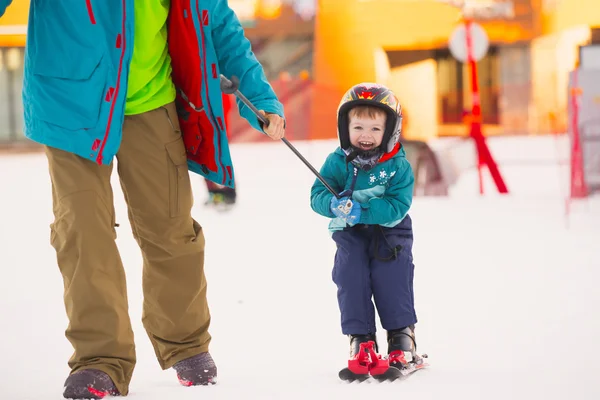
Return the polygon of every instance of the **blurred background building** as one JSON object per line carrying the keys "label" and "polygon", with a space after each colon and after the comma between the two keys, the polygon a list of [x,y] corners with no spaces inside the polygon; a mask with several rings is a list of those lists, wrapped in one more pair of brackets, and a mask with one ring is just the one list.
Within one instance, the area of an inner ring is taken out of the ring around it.
{"label": "blurred background building", "polygon": [[[335,109],[342,92],[359,81],[375,81],[387,84],[399,93],[407,114],[407,137],[426,140],[434,137],[466,135],[462,117],[470,104],[469,83],[466,66],[455,60],[448,50],[448,39],[459,19],[459,11],[451,5],[431,0],[229,0],[246,28],[246,32],[274,87],[285,102],[292,138],[335,138]],[[513,18],[481,21],[489,37],[490,48],[486,57],[479,62],[482,107],[486,134],[541,134],[567,130],[567,76],[577,65],[580,45],[600,44],[600,15],[596,0],[512,0]],[[27,18],[29,0],[15,0],[0,22],[0,141],[14,141],[22,138],[20,94]],[[235,116],[231,133],[243,140],[253,136]],[[472,4],[490,1],[471,0]]]}
{"label": "blurred background building", "polygon": [[[459,0],[228,0],[246,29],[246,33],[274,88],[285,105],[289,139],[327,139],[336,137],[335,111],[343,92],[358,82],[371,81],[386,84],[398,93],[405,110],[405,139],[425,142],[442,137],[465,137],[469,131],[463,120],[470,109],[471,99],[467,66],[453,58],[448,47],[449,36],[460,21]],[[566,133],[569,123],[569,74],[578,66],[581,49],[600,44],[600,14],[597,0],[466,0],[467,6],[489,3],[508,3],[510,15],[478,21],[487,32],[490,46],[486,56],[478,63],[484,130],[485,135],[533,135]],[[15,0],[0,22],[0,143],[23,142],[21,91],[24,46],[29,0]],[[230,133],[234,142],[264,140],[233,112]]]}

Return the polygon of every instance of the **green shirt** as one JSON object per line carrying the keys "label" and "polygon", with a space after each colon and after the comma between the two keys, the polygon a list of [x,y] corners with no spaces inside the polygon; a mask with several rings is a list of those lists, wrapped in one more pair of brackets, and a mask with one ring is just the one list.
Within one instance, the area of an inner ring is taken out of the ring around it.
{"label": "green shirt", "polygon": [[135,0],[134,6],[135,16],[134,39],[133,55],[130,67],[127,96],[125,110],[126,115],[138,114],[152,110],[174,101],[176,93],[171,77],[172,70],[167,41],[167,21],[170,5],[170,0]]}

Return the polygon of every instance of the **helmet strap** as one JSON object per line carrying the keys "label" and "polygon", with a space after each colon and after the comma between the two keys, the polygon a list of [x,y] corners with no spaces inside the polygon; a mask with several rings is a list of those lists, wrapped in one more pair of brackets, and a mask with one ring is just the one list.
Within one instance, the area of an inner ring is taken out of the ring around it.
{"label": "helmet strap", "polygon": [[346,162],[351,163],[355,166],[365,171],[369,171],[376,165],[383,154],[384,153],[380,146],[374,149],[365,151],[358,148],[354,146],[350,146],[350,147],[344,150],[346,157]]}

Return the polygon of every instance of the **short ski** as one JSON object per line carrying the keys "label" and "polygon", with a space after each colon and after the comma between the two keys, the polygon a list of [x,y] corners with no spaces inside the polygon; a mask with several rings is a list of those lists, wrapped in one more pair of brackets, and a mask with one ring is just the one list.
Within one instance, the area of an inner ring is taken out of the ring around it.
{"label": "short ski", "polygon": [[339,378],[342,380],[350,382],[359,381],[357,382],[362,382],[370,378],[370,374],[368,373],[355,373],[351,371],[348,367],[345,368],[339,371]]}
{"label": "short ski", "polygon": [[421,356],[415,354],[412,361],[407,362],[403,352],[394,352],[385,358],[375,352],[374,347],[374,341],[361,343],[359,353],[353,358],[348,361],[348,367],[341,369],[338,375],[340,379],[348,382],[352,382],[356,381],[361,382],[365,381],[371,377],[378,381],[393,381],[397,379],[403,378],[429,365],[424,360],[428,356],[425,354]]}

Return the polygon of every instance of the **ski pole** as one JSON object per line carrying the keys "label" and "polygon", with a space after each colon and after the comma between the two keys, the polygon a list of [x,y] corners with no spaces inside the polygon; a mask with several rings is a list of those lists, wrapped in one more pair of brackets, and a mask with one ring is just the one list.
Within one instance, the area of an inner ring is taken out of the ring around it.
{"label": "ski pole", "polygon": [[[239,80],[236,76],[232,76],[231,81],[222,74],[220,76],[220,87],[223,93],[236,95],[256,116],[265,126],[269,126],[269,120],[263,115],[259,111],[239,90]],[[313,173],[323,184],[338,200],[341,197],[336,192],[325,180],[321,175],[285,137],[281,139],[296,155]]]}

